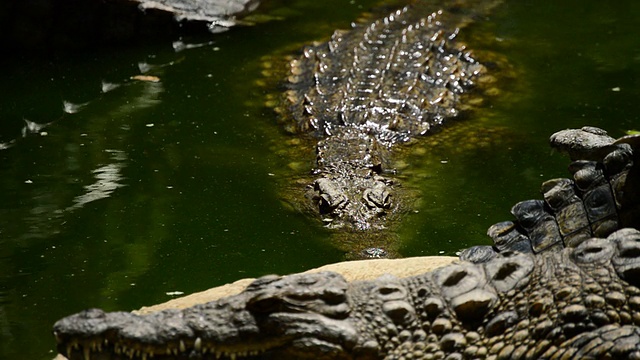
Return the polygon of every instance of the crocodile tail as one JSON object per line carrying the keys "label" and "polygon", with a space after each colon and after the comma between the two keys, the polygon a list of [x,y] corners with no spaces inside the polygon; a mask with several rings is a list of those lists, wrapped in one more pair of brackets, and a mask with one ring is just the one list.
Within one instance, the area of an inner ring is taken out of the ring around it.
{"label": "crocodile tail", "polygon": [[483,262],[494,257],[496,253],[511,251],[538,253],[549,251],[558,251],[566,247],[574,248],[587,239],[594,237],[605,237],[622,228],[629,227],[640,228],[640,194],[636,186],[640,175],[640,168],[634,160],[638,153],[630,144],[615,143],[597,160],[574,160],[568,168],[573,178],[562,178],[545,181],[540,188],[544,199],[522,201],[514,205],[510,211],[516,219],[495,224],[488,229],[487,235],[493,240],[493,247],[476,247],[467,249],[460,254],[462,259],[477,262]]}

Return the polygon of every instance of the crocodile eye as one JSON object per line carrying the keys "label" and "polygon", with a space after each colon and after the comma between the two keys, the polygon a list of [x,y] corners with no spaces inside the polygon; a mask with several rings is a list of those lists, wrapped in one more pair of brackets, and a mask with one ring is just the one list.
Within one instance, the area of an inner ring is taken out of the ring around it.
{"label": "crocodile eye", "polygon": [[319,201],[320,207],[324,207],[329,208],[331,207],[331,200],[328,194],[321,194],[319,197]]}
{"label": "crocodile eye", "polygon": [[362,195],[364,202],[369,208],[381,208],[379,209],[389,208],[391,204],[391,195],[387,188],[384,184],[377,184],[371,188],[367,188]]}
{"label": "crocodile eye", "polygon": [[246,306],[248,311],[252,313],[265,314],[270,313],[274,313],[280,310],[282,302],[278,298],[270,297],[265,298],[255,298],[248,301]]}
{"label": "crocodile eye", "polygon": [[334,209],[344,207],[348,203],[348,199],[338,185],[332,180],[325,178],[320,178],[315,181],[314,188],[317,194],[315,198],[318,202],[319,210],[321,214],[329,213]]}

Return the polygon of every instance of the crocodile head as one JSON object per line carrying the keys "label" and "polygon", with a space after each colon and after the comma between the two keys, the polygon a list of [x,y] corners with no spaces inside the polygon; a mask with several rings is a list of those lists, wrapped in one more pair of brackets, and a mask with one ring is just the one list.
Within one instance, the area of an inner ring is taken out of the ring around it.
{"label": "crocodile head", "polygon": [[357,332],[349,319],[350,311],[346,290],[347,284],[343,277],[335,273],[320,273],[316,274],[299,274],[285,277],[269,276],[258,279],[243,292],[234,296],[183,310],[166,310],[142,316],[126,312],[107,313],[97,309],[87,310],[60,320],[53,326],[59,353],[66,355],[70,360],[83,359],[243,359],[260,358],[287,359],[306,358],[310,352],[318,359],[349,359],[348,354],[356,344]]}
{"label": "crocodile head", "polygon": [[343,176],[332,174],[332,176],[324,176],[314,181],[312,197],[317,206],[323,221],[330,228],[350,227],[357,230],[366,230],[372,228],[384,228],[384,219],[392,206],[392,181],[365,170],[361,175],[355,172],[350,176]]}
{"label": "crocodile head", "polygon": [[393,181],[384,176],[389,149],[378,141],[367,126],[347,126],[334,129],[331,135],[318,142],[316,149],[318,167],[315,172],[319,176],[310,187],[308,194],[326,226],[333,228],[350,228],[356,230],[380,229],[386,227],[386,216],[395,211]]}

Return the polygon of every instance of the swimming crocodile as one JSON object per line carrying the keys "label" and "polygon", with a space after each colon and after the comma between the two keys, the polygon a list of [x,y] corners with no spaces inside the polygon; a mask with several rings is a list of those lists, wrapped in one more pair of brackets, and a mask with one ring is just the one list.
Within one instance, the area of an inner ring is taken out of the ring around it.
{"label": "swimming crocodile", "polygon": [[312,138],[316,145],[316,164],[312,172],[315,179],[307,187],[304,201],[327,227],[347,232],[380,234],[380,230],[388,229],[397,215],[412,209],[411,194],[400,186],[389,161],[399,144],[407,143],[422,135],[433,133],[449,120],[459,116],[470,107],[468,93],[480,89],[479,84],[488,83],[487,67],[479,62],[465,46],[456,40],[460,29],[488,12],[497,2],[484,0],[440,1],[417,0],[385,17],[366,23],[357,23],[348,31],[336,31],[328,41],[304,47],[300,56],[290,61],[283,86],[285,90],[278,99],[271,99],[286,130],[302,137]]}
{"label": "swimming crocodile", "polygon": [[557,132],[550,137],[551,147],[568,154],[573,161],[569,167],[572,179],[564,178],[548,180],[542,184],[541,190],[544,200],[528,200],[517,203],[511,210],[516,219],[495,224],[489,228],[488,233],[495,245],[474,247],[464,250],[460,256],[464,259],[474,261],[484,261],[494,256],[496,252],[507,251],[534,252],[554,251],[567,247],[573,247],[593,236],[604,237],[623,227],[640,228],[640,190],[638,186],[640,168],[638,159],[640,140],[639,135],[630,135],[615,139],[609,136],[606,131],[593,127],[584,127],[580,129],[570,129]]}
{"label": "swimming crocodile", "polygon": [[283,277],[269,276],[258,279],[240,294],[182,310],[166,310],[142,316],[126,312],[106,313],[95,308],[61,319],[53,326],[59,352],[71,359],[441,359],[640,359],[640,230],[622,229],[605,238],[591,238],[572,248],[537,255],[509,252],[482,264],[460,262],[417,276],[402,279],[387,275],[371,281],[347,282],[337,273],[298,274]]}

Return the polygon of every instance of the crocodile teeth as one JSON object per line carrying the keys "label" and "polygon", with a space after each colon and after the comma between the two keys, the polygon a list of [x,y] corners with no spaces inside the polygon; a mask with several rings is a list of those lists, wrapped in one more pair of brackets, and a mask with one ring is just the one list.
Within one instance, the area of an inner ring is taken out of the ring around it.
{"label": "crocodile teeth", "polygon": [[201,351],[202,347],[202,342],[200,337],[197,337],[194,343],[194,349],[199,352]]}
{"label": "crocodile teeth", "polygon": [[74,341],[68,345],[67,346],[67,355],[70,359],[73,350],[75,349],[79,349],[79,347],[78,343]]}

